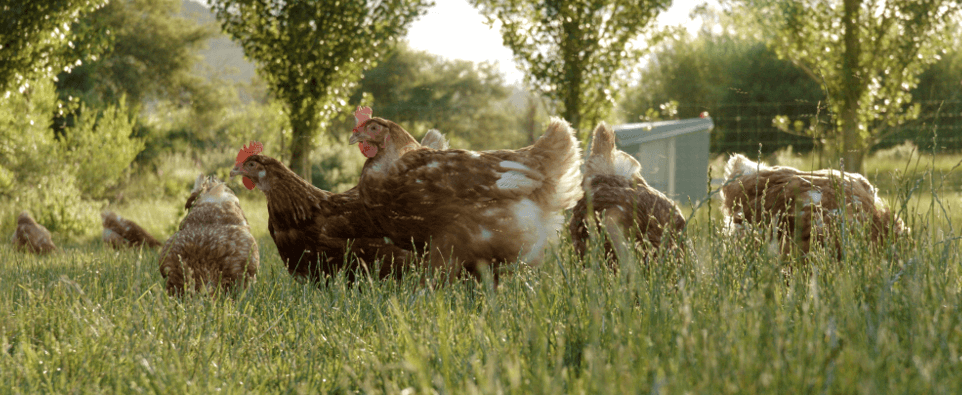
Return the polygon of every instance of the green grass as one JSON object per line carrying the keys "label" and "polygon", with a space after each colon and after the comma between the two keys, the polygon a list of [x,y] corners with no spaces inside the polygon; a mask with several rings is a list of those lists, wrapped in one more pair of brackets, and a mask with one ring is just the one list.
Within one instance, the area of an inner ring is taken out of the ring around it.
{"label": "green grass", "polygon": [[[732,238],[721,232],[717,207],[706,205],[693,215],[688,232],[698,256],[693,259],[663,258],[644,270],[632,264],[615,273],[601,266],[597,249],[583,262],[575,258],[566,239],[539,268],[519,268],[494,290],[489,283],[464,282],[437,289],[421,287],[414,275],[401,282],[364,281],[349,288],[340,277],[324,288],[295,282],[283,267],[267,233],[264,200],[245,191],[238,192],[261,245],[261,267],[256,284],[234,298],[170,298],[165,294],[155,251],[113,251],[94,241],[67,246],[67,253],[41,258],[14,252],[9,245],[0,245],[0,383],[0,393],[402,393],[704,393],[962,393],[962,293],[957,190],[944,185],[933,193],[886,190],[889,203],[902,208],[913,229],[912,236],[877,250],[853,237],[847,240],[845,259],[837,262],[828,251],[816,251],[806,263],[787,264],[746,238]],[[136,203],[117,209],[163,235],[176,212],[160,203]]]}

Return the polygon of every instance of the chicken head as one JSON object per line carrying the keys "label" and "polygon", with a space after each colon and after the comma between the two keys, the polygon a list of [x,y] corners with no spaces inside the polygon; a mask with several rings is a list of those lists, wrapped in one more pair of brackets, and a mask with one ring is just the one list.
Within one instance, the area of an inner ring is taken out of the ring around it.
{"label": "chicken head", "polygon": [[231,177],[239,175],[243,177],[244,184],[250,191],[255,187],[265,192],[270,189],[269,177],[267,175],[268,172],[264,164],[260,162],[261,155],[252,155],[236,165],[230,172]]}

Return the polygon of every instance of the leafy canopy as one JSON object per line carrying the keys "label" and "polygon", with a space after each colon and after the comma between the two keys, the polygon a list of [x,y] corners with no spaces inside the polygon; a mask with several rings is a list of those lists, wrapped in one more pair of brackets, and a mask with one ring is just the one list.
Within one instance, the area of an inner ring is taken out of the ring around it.
{"label": "leafy canopy", "polygon": [[[134,106],[148,100],[165,99],[184,101],[195,99],[202,84],[196,72],[197,51],[214,33],[213,29],[178,15],[182,0],[114,0],[105,6],[80,18],[74,27],[96,31],[109,31],[111,35],[110,44],[98,58],[58,75],[57,87],[62,99],[70,96],[81,98],[88,105],[101,106],[116,103],[122,95]],[[99,39],[94,36],[83,39],[81,43]]]}
{"label": "leafy canopy", "polygon": [[892,128],[918,117],[918,106],[911,106],[911,90],[917,86],[920,73],[939,58],[940,51],[948,44],[955,20],[962,8],[957,0],[816,0],[803,2],[772,0],[730,0],[733,14],[761,22],[756,24],[759,33],[782,58],[789,59],[821,85],[827,96],[829,108],[836,116],[835,134],[842,139],[846,168],[861,172],[861,157]]}
{"label": "leafy canopy", "polygon": [[101,7],[108,0],[49,0],[39,1],[17,0],[1,0],[0,5],[0,92],[6,92],[10,89],[25,89],[29,79],[50,77],[65,69],[81,64],[83,59],[90,57],[94,58],[103,48],[104,40],[87,40],[81,45],[77,39],[87,34],[85,30],[71,31],[70,25],[85,14],[92,12]]}
{"label": "leafy canopy", "polygon": [[[448,60],[425,52],[412,50],[402,43],[376,66],[366,72],[351,100],[352,104],[360,102],[362,93],[370,93],[375,115],[394,121],[415,135],[419,135],[432,127],[438,129],[459,148],[484,149],[495,149],[522,146],[527,142],[526,137],[519,132],[520,116],[519,110],[508,101],[511,89],[504,85],[503,76],[492,63],[477,63],[461,60]],[[348,121],[353,125],[354,117],[347,114]]]}
{"label": "leafy canopy", "polygon": [[365,69],[371,67],[395,39],[406,34],[407,26],[424,12],[433,2],[429,0],[388,0],[372,2],[361,0],[317,1],[299,0],[214,0],[210,4],[224,31],[240,43],[248,57],[257,63],[259,75],[267,82],[275,96],[287,104],[293,132],[291,163],[294,170],[309,179],[310,168],[306,160],[315,143],[314,138],[335,114],[345,110],[347,99]]}
{"label": "leafy canopy", "polygon": [[489,26],[500,22],[504,44],[512,50],[516,60],[525,74],[525,82],[561,106],[564,117],[576,127],[587,131],[598,121],[606,117],[615,102],[620,82],[624,80],[624,73],[636,64],[641,55],[641,50],[633,45],[633,41],[647,30],[654,18],[671,4],[671,0],[469,0],[486,16]]}
{"label": "leafy canopy", "polygon": [[74,236],[88,234],[93,229],[98,229],[99,209],[105,203],[104,199],[122,185],[132,162],[145,145],[140,139],[130,137],[134,124],[121,100],[117,106],[111,105],[101,112],[93,110],[81,111],[75,127],[69,127],[60,139],[55,138],[51,125],[54,112],[71,111],[72,104],[58,101],[51,78],[30,81],[31,90],[24,93],[14,92],[0,97],[0,140],[5,143],[0,145],[0,206],[11,204],[32,214],[36,220],[53,231]]}
{"label": "leafy canopy", "polygon": [[[639,71],[640,79],[627,89],[620,106],[626,122],[662,120],[673,107],[668,103],[678,103],[674,108],[677,118],[692,118],[707,110],[716,124],[711,134],[711,151],[717,153],[740,152],[746,153],[771,152],[786,144],[792,144],[798,153],[812,149],[813,137],[806,134],[821,118],[811,116],[818,113],[818,104],[824,102],[824,94],[819,85],[788,60],[781,59],[760,39],[742,34],[744,29],[720,10],[704,8],[697,11],[704,24],[694,37],[682,30],[660,42],[653,50],[646,65]],[[772,120],[779,115],[796,120],[787,133],[772,125]],[[751,134],[741,133],[747,129],[752,130]]]}

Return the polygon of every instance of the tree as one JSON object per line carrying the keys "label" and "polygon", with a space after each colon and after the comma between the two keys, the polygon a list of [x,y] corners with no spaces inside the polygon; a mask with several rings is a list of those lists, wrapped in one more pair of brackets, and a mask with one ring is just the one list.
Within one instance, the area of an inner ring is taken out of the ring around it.
{"label": "tree", "polygon": [[[761,151],[768,153],[792,144],[798,153],[813,148],[813,138],[804,134],[820,118],[811,116],[818,113],[818,104],[824,102],[824,94],[819,86],[789,61],[781,59],[761,41],[737,33],[737,27],[725,16],[706,10],[699,15],[706,21],[705,27],[692,38],[684,31],[666,39],[654,48],[645,67],[639,71],[640,79],[629,88],[619,107],[628,123],[664,118],[666,110],[658,108],[666,103],[675,102],[678,118],[692,118],[707,110],[712,116],[715,126],[711,134],[711,151],[717,153],[740,152],[757,152],[762,142]],[[787,131],[778,129],[771,121],[778,116],[786,117],[795,121]]]}
{"label": "tree", "polygon": [[623,73],[634,65],[641,56],[641,51],[633,47],[632,41],[646,30],[657,14],[671,5],[671,0],[468,0],[486,16],[489,26],[500,22],[504,44],[512,50],[516,60],[526,75],[524,80],[536,90],[561,106],[563,116],[576,127],[586,132],[606,116],[614,104],[620,90],[617,82],[624,77]]}
{"label": "tree", "polygon": [[211,6],[224,31],[241,43],[247,57],[257,62],[258,72],[271,87],[274,94],[286,103],[293,130],[290,162],[291,168],[307,179],[311,179],[311,167],[308,162],[317,132],[325,127],[335,114],[346,109],[346,101],[365,68],[371,67],[388,48],[388,43],[406,34],[407,26],[434,3],[429,0],[388,0],[373,2],[361,0],[320,1],[295,0],[212,0]]}
{"label": "tree", "polygon": [[[462,60],[447,60],[425,52],[412,50],[402,43],[392,51],[376,66],[367,71],[351,99],[352,103],[361,102],[362,93],[369,93],[373,99],[374,114],[397,122],[413,133],[420,134],[431,128],[439,129],[460,148],[489,149],[516,147],[527,142],[527,137],[520,133],[520,110],[507,102],[512,91],[504,85],[503,76],[493,64],[485,63],[478,64]],[[347,116],[348,122],[354,123],[354,117]]]}
{"label": "tree", "polygon": [[121,96],[125,96],[130,104],[137,105],[146,100],[168,99],[180,102],[186,102],[197,96],[202,87],[201,78],[196,75],[195,64],[198,58],[197,51],[213,34],[214,30],[178,15],[182,0],[114,0],[102,8],[81,18],[74,26],[88,30],[111,32],[111,43],[98,58],[58,75],[57,88],[62,99],[69,96],[83,99],[88,106],[100,107],[116,103]]}
{"label": "tree", "polygon": [[926,66],[938,59],[938,50],[945,47],[953,20],[962,8],[956,0],[818,0],[801,2],[774,0],[730,0],[733,14],[765,22],[756,25],[761,34],[780,57],[791,60],[822,86],[826,93],[829,110],[835,115],[834,137],[841,139],[842,156],[846,170],[861,171],[863,155],[895,127],[918,117],[919,107],[910,105],[912,99],[911,90],[918,84],[918,76]]}
{"label": "tree", "polygon": [[70,31],[69,26],[85,14],[93,11],[105,4],[107,0],[54,0],[42,1],[20,0],[3,0],[0,4],[0,72],[0,93],[4,93],[11,89],[23,89],[29,80],[36,78],[41,79],[52,76],[64,68],[68,69],[80,63],[88,57],[95,56],[102,49],[103,41],[87,41],[88,45],[76,45],[75,41],[88,32],[82,31]]}

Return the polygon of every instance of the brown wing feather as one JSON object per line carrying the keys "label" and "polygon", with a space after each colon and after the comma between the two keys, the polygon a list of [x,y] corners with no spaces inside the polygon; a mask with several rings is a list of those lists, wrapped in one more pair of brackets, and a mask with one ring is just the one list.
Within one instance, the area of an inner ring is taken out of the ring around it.
{"label": "brown wing feather", "polygon": [[[677,205],[662,193],[652,188],[639,178],[632,181],[620,176],[603,176],[599,175],[592,178],[585,198],[581,199],[575,207],[569,229],[576,252],[581,256],[585,254],[589,233],[588,228],[591,217],[603,215],[614,220],[623,232],[634,236],[635,245],[645,251],[645,255],[662,247],[671,248],[675,246],[675,241],[686,224],[686,220]],[[610,240],[605,242],[605,249],[610,259],[615,260],[614,250]],[[593,215],[588,210],[590,196]]]}
{"label": "brown wing feather", "polygon": [[271,186],[264,192],[267,198],[269,218],[269,230],[281,257],[291,274],[317,283],[343,269],[349,281],[354,281],[355,269],[364,266],[381,278],[391,275],[400,275],[400,268],[409,257],[409,252],[384,240],[385,234],[377,229],[359,200],[359,192],[355,189],[336,194],[316,188],[299,177],[278,161],[265,156],[258,155],[250,157],[265,167],[265,182]]}
{"label": "brown wing feather", "polygon": [[839,256],[841,252],[838,240],[827,240],[828,229],[839,226],[843,220],[869,224],[872,240],[878,242],[888,236],[893,228],[897,234],[906,231],[903,224],[878,199],[876,190],[862,175],[829,169],[805,172],[791,167],[761,167],[757,172],[736,176],[722,187],[723,207],[731,225],[737,227],[746,225],[757,226],[775,225],[782,253],[789,253],[796,247],[803,253],[809,252],[812,242],[833,243]]}

